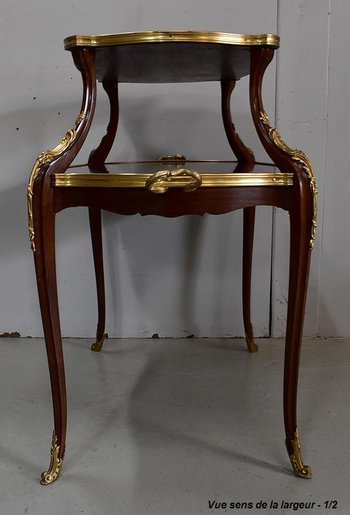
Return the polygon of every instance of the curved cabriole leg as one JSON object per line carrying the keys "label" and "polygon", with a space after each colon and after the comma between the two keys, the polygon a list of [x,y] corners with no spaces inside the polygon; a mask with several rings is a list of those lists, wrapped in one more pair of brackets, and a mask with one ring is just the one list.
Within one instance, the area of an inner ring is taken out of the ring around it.
{"label": "curved cabriole leg", "polygon": [[255,207],[251,207],[243,209],[243,268],[242,291],[243,315],[245,333],[246,337],[246,341],[249,352],[254,352],[258,351],[258,346],[254,341],[253,330],[251,320],[251,282],[252,268],[253,246],[255,215]]}
{"label": "curved cabriole leg", "polygon": [[[96,342],[92,343],[91,350],[97,352],[101,351],[104,341],[107,336],[105,333],[105,295],[104,272],[103,256],[102,237],[102,229],[101,210],[97,208],[89,208],[90,228],[95,270],[98,310],[98,319],[96,337]],[[118,85],[115,81],[105,80],[102,83],[109,99],[110,107],[110,117],[106,132],[97,148],[90,153],[88,165],[91,172],[100,173],[106,173],[107,169],[105,163],[114,142],[118,125],[119,114],[118,93]]]}
{"label": "curved cabriole leg", "polygon": [[255,157],[253,151],[244,144],[236,130],[232,119],[231,108],[231,96],[235,86],[235,81],[229,80],[231,81],[221,81],[221,109],[224,128],[228,142],[232,150],[238,161],[238,165],[235,171],[246,172],[250,171],[254,165],[255,161]]}
{"label": "curved cabriole leg", "polygon": [[83,82],[83,95],[81,111],[74,124],[57,146],[51,150],[41,153],[35,162],[30,175],[27,188],[28,206],[28,228],[34,257],[38,292],[48,360],[52,395],[54,418],[54,429],[51,446],[51,458],[48,470],[42,473],[41,484],[48,485],[57,479],[62,467],[65,450],[67,419],[67,404],[64,365],[58,305],[55,256],[55,191],[51,184],[51,176],[55,173],[65,171],[76,156],[86,137],[90,127],[94,112],[96,99],[96,82],[94,62],[94,49],[79,48],[72,52],[77,68],[81,71]]}
{"label": "curved cabriole leg", "polygon": [[287,324],[285,352],[284,379],[284,418],[286,437],[286,446],[294,472],[299,477],[310,478],[312,474],[309,466],[304,465],[301,454],[301,447],[297,427],[297,395],[298,377],[303,325],[311,251],[314,245],[317,213],[317,185],[310,160],[302,151],[288,147],[281,137],[277,130],[271,127],[268,116],[264,110],[261,93],[263,76],[266,68],[272,59],[274,51],[270,48],[254,48],[251,53],[250,88],[250,102],[253,120],[260,139],[265,149],[273,161],[282,172],[294,171],[294,185],[288,190],[290,201],[289,207],[291,231],[289,286]]}
{"label": "curved cabriole leg", "polygon": [[105,333],[105,292],[104,277],[103,260],[102,237],[101,210],[97,208],[89,208],[89,215],[91,236],[94,262],[96,282],[97,291],[98,313],[98,320],[96,336],[96,342],[92,343],[91,350],[97,352],[101,351],[104,341],[107,336]]}
{"label": "curved cabriole leg", "polygon": [[[254,341],[251,319],[251,280],[255,213],[255,207],[244,208],[243,237],[243,262],[242,266],[243,270],[242,289],[243,319],[247,345],[249,352],[256,352],[258,348]],[[248,172],[253,168],[255,161],[254,153],[247,147],[246,147],[236,131],[232,118],[231,111],[231,96],[235,86],[235,81],[221,81],[221,105],[222,117],[226,136],[230,146],[238,161],[235,172]]]}
{"label": "curved cabriole leg", "polygon": [[[311,251],[310,246],[311,220],[308,214],[307,203],[302,197],[301,209],[297,211],[294,205],[290,215],[291,233],[290,262],[289,291],[288,300],[287,328],[285,351],[284,386],[284,419],[286,435],[286,446],[294,472],[298,476],[306,478],[312,478],[311,468],[303,463],[301,452],[301,447],[297,427],[297,398],[298,376],[303,323],[307,288],[310,258]],[[307,186],[303,184],[303,189],[307,190]],[[304,196],[303,190],[300,195]]]}
{"label": "curved cabriole leg", "polygon": [[110,116],[108,125],[106,130],[106,134],[102,138],[98,147],[91,152],[89,157],[88,164],[90,171],[95,173],[102,172],[107,172],[105,165],[106,160],[110,152],[114,142],[118,126],[119,116],[118,87],[117,81],[105,80],[102,83],[103,87],[107,94],[110,106]]}
{"label": "curved cabriole leg", "polygon": [[33,204],[33,217],[35,232],[33,242],[35,250],[34,255],[39,297],[46,347],[51,385],[54,417],[54,429],[51,447],[51,458],[49,468],[41,475],[41,485],[48,485],[57,479],[62,467],[65,450],[67,419],[67,406],[64,364],[59,316],[55,264],[55,217],[51,203],[43,202],[46,206],[41,209],[41,199],[37,198]]}

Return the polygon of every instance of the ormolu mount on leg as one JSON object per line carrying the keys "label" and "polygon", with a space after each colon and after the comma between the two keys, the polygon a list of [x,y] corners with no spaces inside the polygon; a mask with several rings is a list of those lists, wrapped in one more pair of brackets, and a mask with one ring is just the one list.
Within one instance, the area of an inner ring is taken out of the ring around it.
{"label": "ormolu mount on leg", "polygon": [[48,485],[55,481],[58,477],[60,473],[63,463],[63,458],[59,458],[60,448],[57,444],[57,437],[54,431],[53,434],[51,448],[51,457],[49,466],[48,470],[42,473],[40,483],[43,485]]}

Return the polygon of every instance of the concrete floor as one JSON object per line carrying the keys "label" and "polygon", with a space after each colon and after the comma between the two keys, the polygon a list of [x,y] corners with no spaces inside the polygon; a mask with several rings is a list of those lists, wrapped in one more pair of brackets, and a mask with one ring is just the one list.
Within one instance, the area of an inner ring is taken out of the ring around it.
{"label": "concrete floor", "polygon": [[[280,340],[260,340],[258,353],[249,355],[242,340],[219,339],[153,340],[109,340],[101,354],[89,352],[90,341],[75,339],[64,341],[69,405],[69,419],[66,457],[60,479],[48,487],[39,485],[40,472],[48,467],[51,434],[53,429],[49,380],[43,339],[0,339],[1,361],[0,515],[115,515],[189,515],[235,513],[268,514],[301,513],[346,515],[350,513],[350,463],[349,440],[350,405],[350,342],[345,340],[304,341],[299,389],[299,430],[303,446],[304,461],[312,466],[314,478],[308,481],[292,475],[284,444],[281,395],[283,344]],[[306,503],[314,503],[313,509],[294,503]],[[213,501],[224,504],[210,509]],[[246,503],[242,508],[230,503]]]}

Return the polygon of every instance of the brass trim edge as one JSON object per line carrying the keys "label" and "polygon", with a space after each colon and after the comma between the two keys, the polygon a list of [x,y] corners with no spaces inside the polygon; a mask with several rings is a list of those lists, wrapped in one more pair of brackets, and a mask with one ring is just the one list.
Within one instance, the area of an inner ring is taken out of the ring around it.
{"label": "brass trim edge", "polygon": [[181,42],[202,43],[215,43],[242,46],[266,46],[278,48],[280,39],[279,36],[270,33],[264,34],[237,34],[221,32],[195,31],[153,31],[129,32],[112,34],[86,35],[79,34],[70,36],[64,39],[64,49],[70,50],[76,47],[98,47],[133,44],[146,43]]}
{"label": "brass trim edge", "polygon": [[55,481],[58,477],[60,473],[62,467],[63,461],[59,456],[60,446],[57,445],[57,436],[54,431],[52,436],[51,453],[51,457],[49,466],[48,470],[42,473],[40,483],[45,486],[50,484]]}
{"label": "brass trim edge", "polygon": [[74,127],[67,132],[59,144],[51,150],[43,152],[39,155],[35,162],[30,175],[27,187],[27,194],[28,224],[29,236],[33,252],[36,251],[34,239],[35,235],[34,231],[33,212],[33,190],[35,181],[41,170],[42,166],[50,163],[68,148],[71,143],[76,139],[77,131],[78,126],[85,116],[84,112],[81,112],[75,122]]}
{"label": "brass trim edge", "polygon": [[260,112],[260,119],[265,126],[267,127],[269,136],[273,143],[275,145],[291,157],[295,161],[300,162],[309,178],[313,197],[313,213],[310,243],[310,248],[313,249],[314,247],[316,235],[317,223],[318,205],[317,207],[318,189],[317,182],[311,162],[305,153],[298,149],[292,149],[283,141],[277,129],[272,127],[270,124],[269,118],[266,112]]}
{"label": "brass trim edge", "polygon": [[[142,188],[146,186],[146,183],[154,174],[125,173],[121,174],[97,173],[84,174],[76,173],[67,173],[65,174],[54,174],[52,177],[52,186],[57,187],[94,187]],[[251,186],[293,186],[293,173],[278,173],[274,172],[268,173],[224,173],[200,174],[202,180],[201,181],[200,187],[228,187]],[[192,177],[181,176],[168,182],[168,187],[183,187],[187,186],[193,181]]]}
{"label": "brass trim edge", "polygon": [[304,465],[303,460],[301,454],[301,445],[297,429],[294,434],[294,439],[292,440],[293,452],[289,457],[294,471],[297,476],[310,479],[312,476],[312,470],[308,465]]}

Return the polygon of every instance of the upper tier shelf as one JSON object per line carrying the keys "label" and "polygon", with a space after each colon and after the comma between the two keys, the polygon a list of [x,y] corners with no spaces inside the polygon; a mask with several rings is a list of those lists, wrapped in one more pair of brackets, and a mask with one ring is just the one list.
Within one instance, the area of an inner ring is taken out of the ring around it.
{"label": "upper tier shelf", "polygon": [[96,35],[76,35],[68,37],[64,41],[65,49],[72,51],[80,47],[96,48],[96,71],[98,80],[115,80],[119,82],[148,83],[200,82],[204,81],[237,80],[249,74],[250,68],[250,50],[255,47],[267,47],[275,49],[279,47],[279,37],[272,34],[251,35],[216,32],[190,31],[151,31]]}

